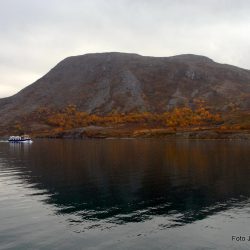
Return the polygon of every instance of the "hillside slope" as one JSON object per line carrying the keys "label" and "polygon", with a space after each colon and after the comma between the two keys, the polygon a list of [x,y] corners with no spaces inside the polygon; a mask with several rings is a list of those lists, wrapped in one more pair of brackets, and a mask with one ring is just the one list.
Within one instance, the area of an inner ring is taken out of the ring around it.
{"label": "hillside slope", "polygon": [[88,54],[79,56],[68,57],[59,63],[44,76],[15,95],[7,98],[0,99],[0,124],[4,125],[37,109],[44,106],[57,109],[61,109],[69,104],[75,104],[78,109],[89,113],[106,114],[113,111],[120,113],[138,111],[163,112],[181,105],[192,106],[195,99],[203,99],[209,107],[218,111],[226,112],[234,108],[241,110],[250,110],[250,71],[229,65],[217,63],[206,57],[188,54],[171,57],[150,57],[131,54],[113,52],[109,53]]}

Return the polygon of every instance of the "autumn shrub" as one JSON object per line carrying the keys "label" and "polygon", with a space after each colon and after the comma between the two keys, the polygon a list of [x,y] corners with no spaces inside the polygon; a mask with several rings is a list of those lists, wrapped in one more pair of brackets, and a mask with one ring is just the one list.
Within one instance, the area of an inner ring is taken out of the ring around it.
{"label": "autumn shrub", "polygon": [[174,128],[183,127],[190,127],[208,125],[212,125],[222,121],[221,115],[211,113],[208,109],[200,105],[194,110],[188,107],[184,107],[176,108],[171,111],[162,113],[139,112],[127,113],[112,113],[105,115],[90,114],[83,112],[79,111],[75,105],[69,105],[62,110],[50,112],[47,110],[40,110],[38,115],[40,116],[45,115],[46,119],[45,120],[48,125],[66,130],[79,127],[83,127],[92,125],[99,126],[112,126],[124,124],[150,125],[155,126]]}

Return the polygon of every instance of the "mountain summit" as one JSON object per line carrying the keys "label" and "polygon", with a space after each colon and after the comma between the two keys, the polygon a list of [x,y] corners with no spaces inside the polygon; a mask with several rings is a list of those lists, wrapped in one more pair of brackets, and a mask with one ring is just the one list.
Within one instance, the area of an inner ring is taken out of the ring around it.
{"label": "mountain summit", "polygon": [[61,109],[69,104],[75,104],[78,109],[89,113],[106,114],[110,112],[132,112],[137,111],[162,112],[170,110],[180,105],[192,106],[195,100],[200,99],[204,100],[209,107],[218,111],[226,111],[233,107],[242,110],[250,109],[250,71],[229,65],[217,63],[207,57],[188,54],[169,57],[156,57],[142,56],[135,54],[119,53],[113,52],[111,53],[99,53],[68,57],[59,63],[40,79],[11,97],[0,99],[0,123],[3,125],[45,106],[50,108]]}

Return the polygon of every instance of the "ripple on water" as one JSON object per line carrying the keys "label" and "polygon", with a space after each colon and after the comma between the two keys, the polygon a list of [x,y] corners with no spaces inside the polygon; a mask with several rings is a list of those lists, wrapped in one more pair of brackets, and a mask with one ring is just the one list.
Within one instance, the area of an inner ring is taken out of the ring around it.
{"label": "ripple on water", "polygon": [[[228,240],[235,232],[244,233],[250,230],[250,219],[249,144],[245,142],[240,143],[212,141],[181,142],[154,140],[114,140],[101,141],[95,140],[74,141],[48,140],[37,141],[28,147],[13,147],[5,143],[0,143],[0,236],[1,248],[26,249],[77,249],[83,246],[87,249],[120,249],[153,249],[156,244],[160,248],[177,249],[233,249],[232,242]],[[247,249],[245,245],[241,245],[241,249]]]}

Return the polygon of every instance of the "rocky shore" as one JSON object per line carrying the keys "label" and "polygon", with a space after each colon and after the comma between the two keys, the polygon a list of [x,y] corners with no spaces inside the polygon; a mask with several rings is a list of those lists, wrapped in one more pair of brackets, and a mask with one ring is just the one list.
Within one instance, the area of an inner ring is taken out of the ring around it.
{"label": "rocky shore", "polygon": [[246,130],[230,131],[229,130],[225,131],[208,129],[198,130],[193,131],[183,130],[179,130],[175,131],[163,128],[150,128],[142,129],[120,128],[107,127],[93,126],[89,126],[87,127],[79,128],[61,132],[54,134],[50,134],[34,135],[35,137],[42,138],[51,138],[74,139],[97,138],[101,139],[110,138],[169,138],[192,139],[215,139],[246,140],[250,140],[250,131]]}

